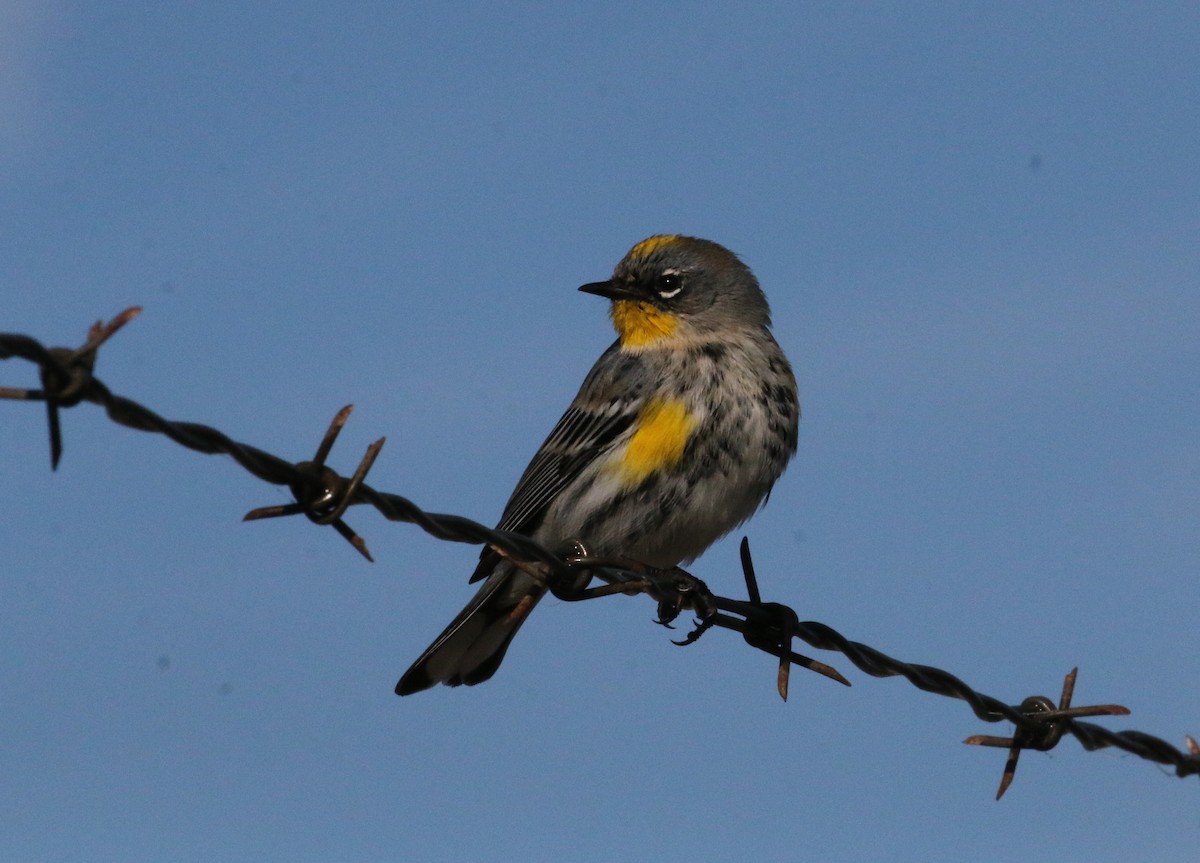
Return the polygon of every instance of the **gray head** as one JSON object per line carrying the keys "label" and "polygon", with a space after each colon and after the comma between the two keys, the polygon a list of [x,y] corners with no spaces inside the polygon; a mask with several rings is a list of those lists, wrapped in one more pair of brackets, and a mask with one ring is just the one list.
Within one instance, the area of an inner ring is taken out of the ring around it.
{"label": "gray head", "polygon": [[766,327],[770,325],[769,307],[754,275],[738,257],[721,245],[707,240],[677,235],[655,235],[635,245],[617,266],[610,280],[581,286],[580,290],[609,298],[613,301],[613,319],[623,344],[638,346],[672,335],[697,335],[730,328]]}

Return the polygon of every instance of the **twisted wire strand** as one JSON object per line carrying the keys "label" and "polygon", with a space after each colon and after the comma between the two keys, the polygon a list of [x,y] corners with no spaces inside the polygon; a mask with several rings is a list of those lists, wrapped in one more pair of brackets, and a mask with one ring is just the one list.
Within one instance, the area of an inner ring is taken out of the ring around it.
{"label": "twisted wire strand", "polygon": [[[700,618],[696,631],[681,644],[693,642],[709,626],[740,630],[749,644],[783,659],[782,666],[803,660],[786,645],[794,635],[816,649],[838,651],[863,672],[874,677],[902,676],[919,690],[963,700],[979,719],[989,722],[1011,721],[1016,729],[1012,740],[1013,752],[1001,795],[1015,768],[1015,753],[1023,748],[1051,749],[1066,732],[1074,736],[1087,751],[1113,747],[1153,762],[1174,766],[1177,777],[1200,774],[1200,747],[1189,736],[1187,753],[1160,738],[1134,730],[1115,732],[1098,725],[1069,717],[1046,717],[977,691],[951,673],[931,666],[904,662],[864,644],[850,640],[823,623],[799,621],[791,607],[778,603],[738,600],[713,595],[702,582],[678,569],[671,573],[626,570],[606,564],[594,573],[610,582],[612,589],[594,589],[593,596],[641,591],[660,601],[660,622],[667,622],[685,608],[695,611]],[[299,501],[329,492],[310,462],[293,463],[251,445],[239,442],[209,425],[168,420],[143,405],[116,394],[91,374],[90,358],[64,348],[48,348],[27,335],[0,333],[0,359],[21,358],[38,365],[46,390],[0,388],[0,398],[46,401],[50,410],[52,439],[57,433],[56,409],[87,401],[101,406],[114,423],[137,430],[162,434],[179,444],[200,453],[229,455],[249,473],[269,483],[290,486]],[[571,574],[574,565],[525,536],[496,530],[460,515],[428,512],[401,495],[379,491],[361,482],[353,487],[351,504],[370,504],[388,520],[414,524],[436,539],[478,545],[489,544],[518,560],[540,566],[548,579]],[[748,591],[757,596],[751,573],[747,572]],[[781,694],[786,695],[786,679],[781,666]],[[69,395],[54,391],[55,382]],[[565,595],[567,599],[591,598]]]}

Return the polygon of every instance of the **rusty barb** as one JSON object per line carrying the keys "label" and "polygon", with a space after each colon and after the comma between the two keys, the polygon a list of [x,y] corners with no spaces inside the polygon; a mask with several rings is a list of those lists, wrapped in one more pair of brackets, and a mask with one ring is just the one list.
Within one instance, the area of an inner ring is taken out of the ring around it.
{"label": "rusty barb", "polygon": [[110,337],[141,313],[142,309],[136,306],[125,309],[106,325],[98,320],[89,328],[87,340],[78,348],[45,348],[33,340],[18,336],[9,336],[26,342],[21,347],[27,348],[33,356],[15,350],[9,353],[0,352],[0,358],[18,355],[37,362],[42,386],[40,390],[0,388],[0,398],[42,401],[46,403],[50,443],[52,470],[56,470],[62,455],[62,444],[59,407],[74,407],[87,396],[88,389],[94,380],[93,373],[97,351]]}
{"label": "rusty barb", "polygon": [[296,469],[307,475],[304,481],[294,481],[288,484],[297,503],[263,507],[249,511],[242,519],[247,521],[299,514],[303,514],[316,524],[329,524],[369,561],[373,562],[364,540],[343,521],[342,515],[354,501],[357,492],[387,439],[382,437],[370,445],[352,477],[348,482],[324,463],[354,407],[348,404],[336,414],[318,448],[313,460],[297,462]]}
{"label": "rusty barb", "polygon": [[[92,325],[85,343],[79,348],[47,348],[29,336],[0,333],[0,359],[21,358],[38,365],[41,389],[0,388],[0,398],[46,402],[52,466],[57,466],[63,452],[59,410],[87,401],[102,406],[111,420],[129,428],[158,433],[197,452],[229,455],[244,469],[264,481],[289,488],[296,502],[250,510],[245,521],[301,514],[316,524],[330,525],[370,561],[366,543],[342,519],[350,505],[368,504],[389,520],[410,523],[441,540],[488,546],[545,582],[548,588],[565,601],[582,601],[614,595],[646,595],[657,603],[658,623],[669,627],[686,610],[695,615],[695,628],[676,644],[691,645],[714,627],[739,632],[746,643],[778,659],[775,681],[778,694],[787,700],[791,666],[797,665],[849,686],[849,681],[832,667],[791,650],[796,638],[817,649],[838,651],[863,672],[874,677],[901,676],[921,690],[963,700],[981,721],[1014,723],[1012,737],[975,735],[964,742],[1010,750],[997,798],[1009,788],[1022,749],[1050,750],[1069,734],[1089,751],[1111,746],[1153,762],[1173,766],[1178,777],[1200,774],[1200,745],[1189,735],[1184,752],[1159,738],[1137,731],[1116,732],[1082,721],[1082,717],[1125,715],[1130,711],[1116,704],[1070,707],[1077,670],[1068,674],[1058,704],[1043,696],[1031,696],[1016,706],[976,691],[951,673],[930,666],[903,662],[859,642],[851,641],[824,624],[801,620],[788,604],[763,601],[747,540],[742,539],[741,559],[747,599],[716,596],[703,581],[679,568],[661,571],[632,561],[598,559],[580,542],[556,553],[521,535],[495,530],[462,516],[426,512],[404,497],[372,489],[364,480],[384,444],[383,437],[371,444],[350,479],[342,476],[326,463],[352,408],[342,407],[329,426],[312,460],[292,462],[232,439],[208,425],[167,420],[142,405],[112,393],[93,373],[98,348],[141,311],[133,306],[106,324]],[[604,584],[589,588],[594,579]]]}
{"label": "rusty barb", "polygon": [[1077,666],[1066,675],[1058,705],[1046,696],[1032,696],[1025,699],[1017,709],[1031,724],[1016,727],[1012,737],[1001,737],[985,735],[974,735],[964,740],[964,744],[1008,748],[1009,754],[996,797],[997,801],[1002,797],[1014,778],[1020,752],[1024,749],[1047,751],[1055,747],[1070,728],[1071,721],[1077,718],[1106,715],[1127,715],[1131,712],[1125,706],[1110,704],[1081,707],[1070,707],[1078,671]]}

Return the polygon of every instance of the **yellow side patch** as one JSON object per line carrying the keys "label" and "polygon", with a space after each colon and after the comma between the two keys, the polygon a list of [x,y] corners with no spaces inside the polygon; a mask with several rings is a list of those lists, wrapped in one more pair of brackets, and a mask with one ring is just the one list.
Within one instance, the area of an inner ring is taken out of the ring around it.
{"label": "yellow side patch", "polygon": [[658,235],[652,236],[636,244],[630,251],[629,256],[643,258],[650,255],[661,247],[672,244],[680,240],[680,235]]}
{"label": "yellow side patch", "polygon": [[697,422],[682,401],[654,399],[650,401],[642,410],[635,425],[635,431],[622,456],[615,466],[624,481],[630,484],[637,484],[653,473],[674,466],[682,457],[689,438]]}
{"label": "yellow side patch", "polygon": [[678,319],[648,302],[633,300],[617,300],[612,304],[611,316],[622,346],[627,347],[639,347],[670,336],[674,333],[678,325]]}

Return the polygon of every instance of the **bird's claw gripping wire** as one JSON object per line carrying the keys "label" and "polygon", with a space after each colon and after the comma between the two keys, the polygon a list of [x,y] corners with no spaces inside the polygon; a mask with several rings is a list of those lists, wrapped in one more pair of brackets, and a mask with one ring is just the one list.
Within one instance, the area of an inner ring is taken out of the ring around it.
{"label": "bird's claw gripping wire", "polygon": [[996,797],[997,801],[1001,798],[1013,781],[1020,753],[1024,749],[1047,751],[1055,747],[1069,730],[1071,720],[1083,717],[1107,715],[1128,715],[1131,711],[1120,705],[1110,704],[1081,707],[1070,707],[1078,671],[1077,666],[1066,675],[1058,705],[1046,696],[1032,696],[1027,698],[1015,709],[1030,720],[1030,724],[1016,727],[1011,738],[988,735],[975,735],[967,738],[963,743],[1010,749]]}
{"label": "bird's claw gripping wire", "polygon": [[[633,595],[646,594],[658,601],[657,623],[669,627],[684,609],[692,609],[700,617],[710,616],[715,610],[711,593],[703,581],[678,567],[663,569],[620,558],[608,559],[594,556],[583,542],[574,539],[563,559],[573,576],[549,580],[548,587],[556,597],[568,601],[577,601],[618,594]],[[607,583],[590,589],[586,586],[594,576],[600,578]]]}
{"label": "bird's claw gripping wire", "polygon": [[[658,577],[655,589],[652,593],[658,601],[656,623],[673,629],[673,622],[685,610],[691,610],[695,616],[698,628],[708,621],[712,620],[717,613],[716,597],[702,580],[677,567],[671,570],[660,570],[655,573]],[[678,641],[672,642],[677,644],[688,643],[689,634],[682,643]]]}
{"label": "bird's claw gripping wire", "polygon": [[256,508],[242,518],[246,521],[300,514],[317,524],[330,525],[369,561],[373,561],[364,540],[345,523],[342,516],[351,504],[386,440],[382,437],[370,445],[352,477],[348,480],[326,466],[325,461],[353,409],[353,405],[347,405],[336,414],[322,440],[313,459],[296,463],[295,467],[304,478],[288,484],[297,503]]}
{"label": "bird's claw gripping wire", "polygon": [[658,623],[673,629],[672,624],[684,610],[692,610],[696,617],[696,625],[684,639],[672,641],[679,646],[692,645],[713,626],[739,631],[748,644],[779,658],[777,689],[786,701],[791,664],[799,665],[849,686],[849,682],[835,668],[790,650],[799,626],[797,615],[790,607],[777,603],[764,603],[759,592],[747,541],[743,539],[740,553],[750,601],[727,600],[715,595],[703,581],[680,568],[659,569],[618,559],[606,560],[591,556],[582,542],[574,542],[566,563],[573,568],[582,568],[593,572],[610,583],[591,589],[565,589],[551,581],[550,588],[560,598],[573,601],[620,593],[646,593],[658,602]]}

